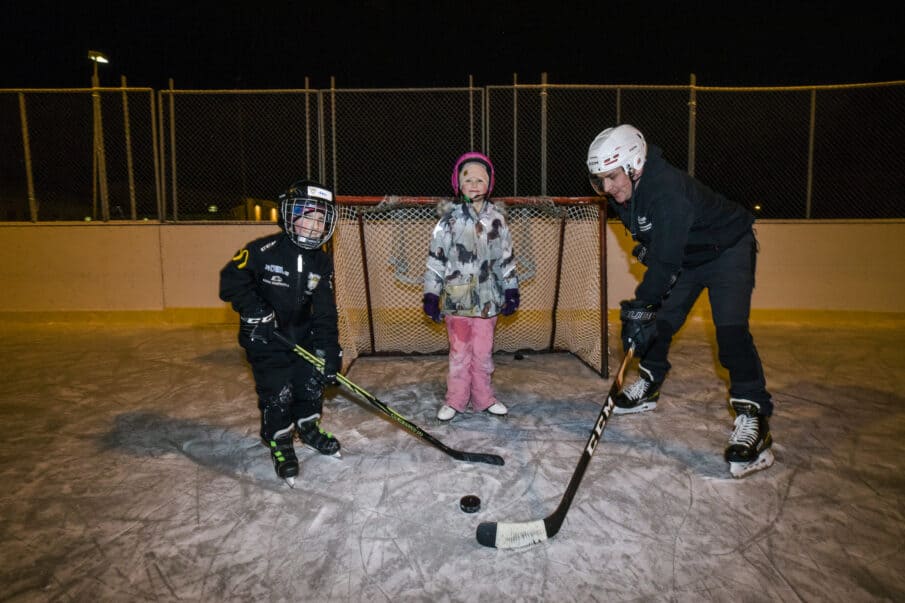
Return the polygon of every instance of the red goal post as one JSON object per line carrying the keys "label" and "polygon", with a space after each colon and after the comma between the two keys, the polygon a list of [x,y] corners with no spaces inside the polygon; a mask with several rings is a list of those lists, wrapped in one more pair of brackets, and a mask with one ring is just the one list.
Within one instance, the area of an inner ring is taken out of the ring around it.
{"label": "red goal post", "polygon": [[[569,351],[603,377],[608,377],[607,349],[605,205],[595,197],[499,197],[493,201],[505,203],[519,276],[521,305],[513,316],[499,318],[494,351]],[[338,222],[331,244],[335,265],[335,284],[339,315],[340,340],[347,364],[358,357],[371,355],[447,353],[448,343],[445,327],[432,322],[422,312],[422,283],[431,233],[438,219],[437,204],[450,199],[435,197],[393,196],[377,197],[337,196]]]}

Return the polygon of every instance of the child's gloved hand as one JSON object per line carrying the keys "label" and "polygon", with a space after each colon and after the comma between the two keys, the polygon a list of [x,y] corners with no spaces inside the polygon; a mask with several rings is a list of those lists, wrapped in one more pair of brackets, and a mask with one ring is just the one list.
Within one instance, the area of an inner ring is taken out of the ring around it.
{"label": "child's gloved hand", "polygon": [[441,323],[442,319],[439,306],[439,298],[437,295],[429,293],[425,293],[423,297],[423,312],[436,323]]}
{"label": "child's gloved hand", "polygon": [[342,368],[342,361],[343,353],[342,349],[337,347],[329,352],[319,349],[315,350],[315,355],[324,360],[323,371],[315,371],[314,376],[325,386],[338,384],[338,374]]}
{"label": "child's gloved hand", "polygon": [[256,307],[240,314],[240,333],[253,342],[259,342],[267,345],[273,338],[273,333],[278,327],[275,312],[271,307],[265,304],[261,304]]}
{"label": "child's gloved hand", "polygon": [[508,316],[512,314],[518,309],[520,302],[520,295],[518,289],[507,289],[504,293],[504,303],[501,309],[501,315]]}

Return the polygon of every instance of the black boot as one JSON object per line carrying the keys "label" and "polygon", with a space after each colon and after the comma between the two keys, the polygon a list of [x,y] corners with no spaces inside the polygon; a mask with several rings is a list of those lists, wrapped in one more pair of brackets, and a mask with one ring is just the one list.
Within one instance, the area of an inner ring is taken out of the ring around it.
{"label": "black boot", "polygon": [[332,433],[322,430],[319,425],[319,416],[313,418],[297,420],[297,430],[300,440],[305,444],[322,454],[327,455],[340,456],[340,444]]}
{"label": "black boot", "polygon": [[270,440],[266,442],[269,447],[275,470],[279,477],[286,480],[290,486],[294,486],[294,479],[299,473],[299,464],[294,449],[292,441],[292,426],[276,432]]}
{"label": "black boot", "polygon": [[730,465],[730,472],[733,477],[738,478],[743,477],[751,473],[768,468],[774,463],[774,457],[771,450],[772,440],[767,416],[759,414],[760,406],[756,403],[748,400],[731,398],[730,404],[736,414],[734,430],[730,437],[728,446],[725,451],[725,459]]}
{"label": "black boot", "polygon": [[655,409],[660,393],[661,382],[654,381],[651,372],[639,365],[639,379],[626,388],[623,388],[614,398],[613,414],[626,414],[637,413]]}

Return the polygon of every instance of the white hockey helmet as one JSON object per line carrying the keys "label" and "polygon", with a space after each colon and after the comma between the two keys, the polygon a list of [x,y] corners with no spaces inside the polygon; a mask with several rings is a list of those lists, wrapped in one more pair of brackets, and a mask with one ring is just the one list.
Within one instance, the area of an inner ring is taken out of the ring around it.
{"label": "white hockey helmet", "polygon": [[599,195],[604,195],[602,181],[597,175],[608,172],[621,167],[630,178],[645,165],[647,153],[647,147],[643,134],[636,128],[627,124],[609,128],[599,133],[589,146],[587,164],[592,186]]}

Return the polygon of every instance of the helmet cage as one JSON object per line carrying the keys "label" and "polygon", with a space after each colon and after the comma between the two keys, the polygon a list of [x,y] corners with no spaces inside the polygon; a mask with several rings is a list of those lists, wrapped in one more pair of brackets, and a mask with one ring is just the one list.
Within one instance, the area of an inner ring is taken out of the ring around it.
{"label": "helmet cage", "polygon": [[330,240],[335,229],[337,214],[332,192],[315,184],[298,183],[281,196],[280,216],[284,231],[293,243],[304,249],[316,249]]}

